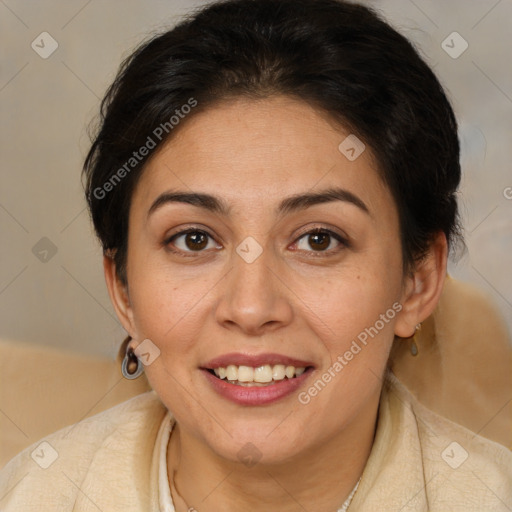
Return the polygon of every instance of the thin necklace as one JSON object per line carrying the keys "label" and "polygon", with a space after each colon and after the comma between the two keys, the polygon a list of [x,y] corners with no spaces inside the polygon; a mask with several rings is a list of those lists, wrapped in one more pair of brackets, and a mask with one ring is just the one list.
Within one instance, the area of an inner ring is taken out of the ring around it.
{"label": "thin necklace", "polygon": [[[353,499],[355,494],[357,490],[362,477],[360,477],[358,481],[346,500],[342,505],[336,512],[346,512]],[[171,490],[173,495],[180,500],[182,504],[184,504],[187,511],[192,510],[196,510],[189,506],[183,498],[177,491],[174,485],[174,478],[176,471],[173,471],[173,477],[171,480]]]}

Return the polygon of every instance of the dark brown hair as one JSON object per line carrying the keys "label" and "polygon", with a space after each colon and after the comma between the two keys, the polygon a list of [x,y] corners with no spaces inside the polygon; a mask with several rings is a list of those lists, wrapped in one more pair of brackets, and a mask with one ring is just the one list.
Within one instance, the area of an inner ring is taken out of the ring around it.
{"label": "dark brown hair", "polygon": [[[307,102],[341,123],[371,148],[378,161],[381,177],[391,190],[399,211],[404,270],[424,255],[435,233],[445,232],[449,244],[459,231],[456,191],[460,180],[459,149],[456,120],[449,102],[437,78],[409,41],[369,8],[340,0],[229,0],[211,4],[194,13],[174,28],[145,42],[122,64],[118,74],[102,102],[100,124],[84,166],[87,199],[95,229],[105,251],[112,251],[119,277],[125,283],[129,208],[134,189],[148,159],[189,117],[230,97],[262,98],[277,94],[289,95]],[[140,155],[138,149],[152,145],[147,155]]]}

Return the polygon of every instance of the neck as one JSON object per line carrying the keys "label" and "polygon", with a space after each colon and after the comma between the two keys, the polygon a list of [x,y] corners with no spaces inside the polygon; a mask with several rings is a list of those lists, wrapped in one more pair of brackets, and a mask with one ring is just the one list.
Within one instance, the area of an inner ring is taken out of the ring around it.
{"label": "neck", "polygon": [[278,464],[265,464],[259,463],[252,467],[247,467],[240,463],[224,459],[194,437],[181,430],[177,423],[174,427],[168,447],[168,472],[176,512],[185,512],[195,509],[202,512],[212,512],[220,510],[231,512],[247,509],[256,512],[267,512],[271,511],[288,512],[311,510],[318,512],[331,512],[340,508],[358,482],[370,453],[375,433],[378,403],[378,398],[364,414],[326,442],[305,449],[285,462]]}

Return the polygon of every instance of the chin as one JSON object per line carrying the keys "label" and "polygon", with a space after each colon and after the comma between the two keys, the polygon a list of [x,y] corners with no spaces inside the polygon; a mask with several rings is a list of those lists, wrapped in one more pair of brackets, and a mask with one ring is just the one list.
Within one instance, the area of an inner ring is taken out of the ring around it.
{"label": "chin", "polygon": [[287,427],[285,430],[277,428],[284,418],[280,417],[271,422],[266,421],[263,425],[247,425],[247,422],[241,422],[235,427],[230,429],[231,438],[223,434],[220,439],[210,440],[206,439],[206,442],[217,455],[229,461],[243,464],[250,468],[258,464],[264,464],[273,465],[282,463],[298,455],[298,449],[303,446],[304,440],[301,434],[304,430],[298,428],[296,432]]}

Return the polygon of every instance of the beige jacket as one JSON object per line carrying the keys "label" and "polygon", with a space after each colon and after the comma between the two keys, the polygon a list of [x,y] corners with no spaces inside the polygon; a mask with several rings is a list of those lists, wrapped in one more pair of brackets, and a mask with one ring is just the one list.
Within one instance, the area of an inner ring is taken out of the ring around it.
{"label": "beige jacket", "polygon": [[[4,497],[0,504],[2,512],[54,511],[59,512],[159,512],[158,473],[159,447],[157,436],[167,412],[155,393],[151,391],[47,437],[43,446],[39,442],[26,449],[9,463],[1,473],[0,496]],[[364,512],[430,511],[435,512],[508,511],[512,506],[512,453],[502,445],[486,439],[430,411],[420,404],[390,372],[385,380],[379,411],[376,438],[359,487],[349,510]],[[46,464],[55,459],[47,468],[42,468],[36,461]]]}
{"label": "beige jacket", "polygon": [[[349,511],[440,511],[512,511],[512,452],[507,447],[512,447],[512,354],[504,322],[487,300],[467,285],[448,279],[440,302],[434,314],[425,322],[416,342],[418,349],[416,356],[411,353],[411,341],[402,340],[397,343],[390,358],[390,369],[382,394],[375,441],[360,484]],[[24,450],[0,472],[0,512],[37,511],[77,512],[158,511],[158,435],[167,412],[154,392],[150,391],[47,437]],[[52,463],[45,470],[37,462]]]}

